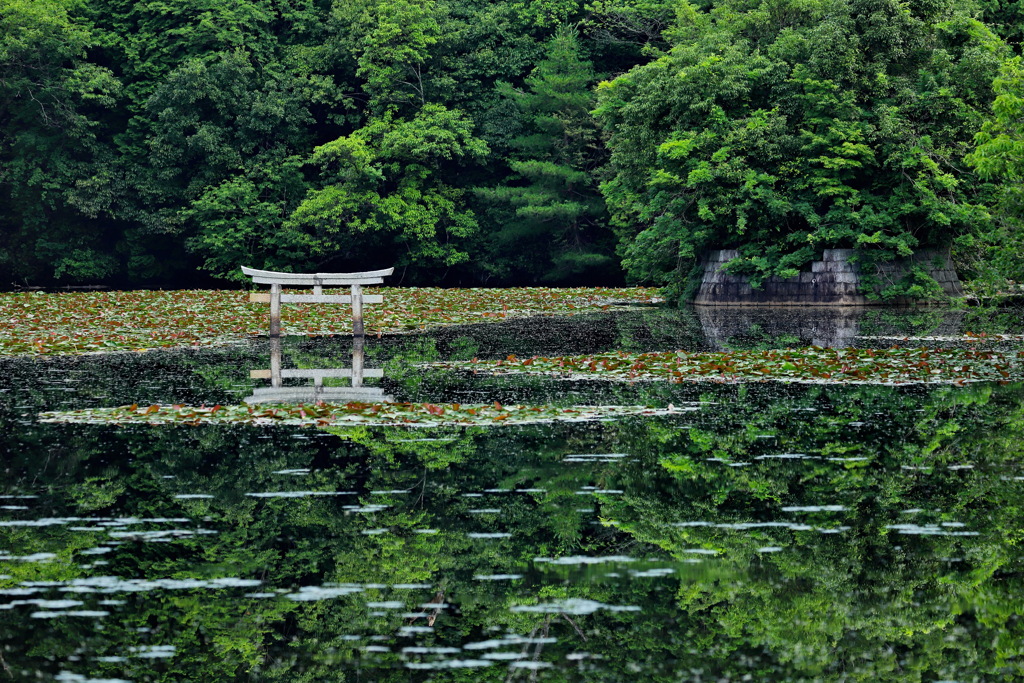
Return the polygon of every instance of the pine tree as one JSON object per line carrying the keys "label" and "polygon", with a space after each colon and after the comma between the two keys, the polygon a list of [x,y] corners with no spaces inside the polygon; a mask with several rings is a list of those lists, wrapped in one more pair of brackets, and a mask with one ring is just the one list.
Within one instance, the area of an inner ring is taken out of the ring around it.
{"label": "pine tree", "polygon": [[523,118],[523,134],[513,139],[507,162],[512,172],[510,182],[493,187],[476,189],[476,194],[490,204],[504,228],[487,236],[492,264],[503,264],[495,273],[501,278],[565,281],[612,265],[613,236],[608,229],[604,204],[596,187],[595,172],[601,161],[597,130],[589,111],[596,105],[592,88],[597,79],[591,63],[582,58],[576,30],[562,26],[548,42],[545,57],[525,80],[526,90],[517,90],[507,83],[499,84],[500,91],[514,103]]}

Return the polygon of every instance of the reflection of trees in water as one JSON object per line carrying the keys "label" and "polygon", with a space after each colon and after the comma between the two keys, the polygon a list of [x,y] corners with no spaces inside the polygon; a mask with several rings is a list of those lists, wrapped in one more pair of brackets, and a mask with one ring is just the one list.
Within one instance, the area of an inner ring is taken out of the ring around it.
{"label": "reflection of trees in water", "polygon": [[[734,401],[718,421],[698,422],[689,432],[639,428],[630,450],[649,450],[671,474],[676,488],[666,486],[656,505],[631,505],[629,498],[607,501],[622,529],[643,541],[678,551],[693,547],[719,550],[722,563],[746,574],[742,581],[702,583],[680,591],[680,604],[690,616],[703,616],[717,647],[760,650],[757,658],[801,680],[823,676],[825,680],[952,678],[981,671],[1012,677],[1020,671],[1006,659],[1020,652],[1007,633],[1019,634],[1016,616],[1004,606],[1021,587],[1015,547],[1022,521],[1016,468],[1021,454],[1021,387],[980,386],[970,390],[939,389],[915,395],[880,387],[773,398],[768,407],[758,400]],[[798,453],[851,460],[764,457]],[[740,468],[708,458],[752,463]],[[637,482],[647,481],[646,473],[636,472]]]}
{"label": "reflection of trees in water", "polygon": [[708,346],[718,350],[753,348],[776,348],[813,345],[822,347],[841,348],[864,346],[864,336],[947,336],[963,334],[964,327],[966,321],[975,321],[974,317],[965,317],[965,311],[940,308],[876,308],[853,307],[836,308],[814,307],[715,307],[702,306],[694,308]]}
{"label": "reflection of trees in water", "polygon": [[[557,642],[526,648],[525,657],[564,666],[566,654],[583,650],[606,658],[581,660],[594,671],[557,674],[587,680],[623,680],[636,666],[655,680],[677,680],[679,670],[700,669],[704,677],[802,680],[926,680],[978,674],[1009,679],[1018,673],[1021,576],[1016,566],[1021,525],[1017,468],[1023,442],[1022,386],[975,385],[967,388],[728,386],[634,388],[638,399],[703,400],[711,404],[678,420],[638,419],[613,424],[454,430],[350,429],[334,433],[233,427],[147,429],[39,427],[23,439],[9,461],[8,490],[37,490],[33,482],[52,482],[39,503],[46,516],[188,518],[219,533],[159,543],[128,539],[102,556],[82,555],[100,539],[65,525],[0,528],[2,547],[15,556],[55,551],[57,563],[3,563],[3,584],[102,575],[124,577],[236,577],[261,579],[265,590],[356,583],[362,592],[316,602],[242,597],[243,589],[160,591],[120,596],[101,632],[90,619],[26,619],[23,607],[0,612],[0,635],[10,667],[56,672],[77,649],[104,655],[155,642],[177,645],[173,659],[97,664],[89,672],[133,678],[340,680],[337,670],[360,668],[378,680],[407,680],[401,646],[456,647],[509,632],[526,635],[546,629]],[[448,606],[436,615],[433,632],[391,638],[399,629],[421,623],[406,615],[441,592]],[[650,563],[538,564],[535,557],[624,556]],[[246,494],[293,489],[353,494],[280,500]],[[627,577],[632,568],[674,569],[673,579]],[[629,457],[564,463],[567,454],[627,453]],[[475,680],[502,680],[508,672],[503,666],[473,671]],[[367,604],[397,600],[409,609],[367,609]],[[420,584],[422,589],[366,588],[366,584]],[[359,648],[377,642],[392,651],[369,654]],[[475,577],[522,573],[523,579],[481,580]],[[274,472],[310,469],[297,479]],[[610,611],[606,606],[639,606],[640,611]],[[213,498],[176,499],[180,494],[206,494]],[[83,570],[98,557],[110,564]],[[463,680],[437,672],[433,680]],[[804,453],[808,458],[765,458]],[[474,539],[470,534],[512,534]]]}
{"label": "reflection of trees in water", "polygon": [[864,346],[871,343],[863,337],[937,337],[961,335],[965,332],[1021,332],[1021,317],[1018,312],[937,308],[712,307],[700,306],[677,309],[649,308],[605,314],[586,314],[575,318],[518,320],[498,325],[457,326],[432,333],[443,355],[447,355],[451,342],[471,340],[479,358],[504,358],[507,354],[553,356],[598,353],[610,350],[649,351],[685,349],[696,350],[724,350],[754,348],[777,348],[812,345],[837,348]]}

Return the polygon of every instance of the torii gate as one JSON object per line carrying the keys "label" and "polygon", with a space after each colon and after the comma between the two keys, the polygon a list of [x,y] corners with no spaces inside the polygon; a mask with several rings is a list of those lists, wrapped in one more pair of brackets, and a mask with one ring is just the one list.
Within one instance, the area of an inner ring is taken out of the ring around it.
{"label": "torii gate", "polygon": [[[275,272],[242,267],[242,272],[246,275],[252,277],[254,283],[272,285],[269,293],[254,292],[250,294],[249,301],[254,302],[270,303],[270,337],[279,337],[281,333],[281,303],[346,303],[352,305],[353,335],[359,337],[364,336],[363,303],[382,303],[383,299],[382,295],[364,295],[361,288],[366,285],[383,283],[383,278],[392,274],[394,268],[355,273],[322,273],[308,274]],[[313,286],[313,294],[282,294],[282,286]],[[350,286],[351,295],[327,295],[322,292],[324,286]]]}

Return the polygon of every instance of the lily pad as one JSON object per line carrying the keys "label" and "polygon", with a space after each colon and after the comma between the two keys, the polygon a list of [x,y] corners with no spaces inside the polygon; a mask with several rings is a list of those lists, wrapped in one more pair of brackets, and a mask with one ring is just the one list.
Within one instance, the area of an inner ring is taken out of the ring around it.
{"label": "lily pad", "polygon": [[40,421],[54,423],[184,425],[223,424],[276,425],[330,427],[354,425],[424,427],[451,426],[486,426],[606,420],[635,415],[664,415],[690,411],[696,408],[654,408],[646,406],[578,406],[477,404],[387,403],[352,403],[347,404],[245,405],[212,406],[160,405],[141,406],[137,404],[112,408],[99,408],[46,412],[39,415]]}
{"label": "lily pad", "polygon": [[740,351],[726,353],[674,352],[639,353],[619,352],[579,356],[517,358],[513,355],[498,361],[471,361],[430,363],[429,367],[461,370],[475,373],[544,375],[573,379],[598,379],[618,381],[665,381],[675,383],[697,381],[735,382],[766,381],[832,383],[870,383],[893,384],[922,383],[960,383],[982,381],[1024,381],[1024,351],[1002,352],[975,348],[959,349],[899,348],[881,349],[839,349],[810,347],[796,350]]}
{"label": "lily pad", "polygon": [[[74,293],[0,293],[0,355],[33,355],[76,354],[215,344],[268,332],[268,305],[249,303],[246,291],[207,290],[129,291]],[[383,303],[365,307],[366,334],[391,334],[449,325],[500,321],[515,318],[597,312],[616,304],[646,304],[659,301],[657,288],[522,288],[500,289],[368,288],[366,293],[383,295]],[[346,305],[320,304],[289,304],[282,307],[283,334],[298,335],[351,334],[351,308]]]}

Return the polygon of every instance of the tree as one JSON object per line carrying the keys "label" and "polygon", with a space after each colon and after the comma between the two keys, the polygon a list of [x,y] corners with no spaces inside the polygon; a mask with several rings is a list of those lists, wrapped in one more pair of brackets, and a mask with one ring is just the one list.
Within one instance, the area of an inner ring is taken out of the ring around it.
{"label": "tree", "polygon": [[94,167],[109,161],[111,152],[97,136],[98,119],[114,104],[121,85],[109,70],[87,61],[84,56],[94,40],[87,28],[70,14],[78,4],[69,0],[42,3],[19,0],[0,0],[0,194],[6,207],[0,218],[0,271],[10,278],[58,278],[89,281],[108,275],[117,269],[109,232],[90,224],[87,191],[81,185],[91,174]]}
{"label": "tree", "polygon": [[1024,38],[1024,5],[1018,0],[981,0],[980,4],[982,11],[980,18],[988,25],[1001,37],[1009,43],[1017,48],[1019,54],[1021,43]]}
{"label": "tree", "polygon": [[286,228],[310,233],[310,245],[320,268],[333,261],[354,267],[368,260],[401,266],[449,267],[469,258],[459,243],[473,233],[477,225],[472,212],[463,206],[463,191],[441,180],[439,169],[446,164],[481,159],[489,152],[485,143],[472,135],[472,123],[459,112],[437,104],[425,104],[412,118],[402,119],[389,110],[352,134],[316,148],[310,162],[323,168],[324,187],[310,191],[290,217]]}
{"label": "tree", "polygon": [[[328,10],[311,2],[282,3],[271,0],[226,3],[214,0],[126,3],[115,0],[95,0],[89,5],[102,48],[97,56],[113,65],[127,82],[127,104],[116,118],[118,155],[111,169],[97,169],[94,186],[116,186],[119,192],[105,212],[125,222],[128,239],[140,244],[135,262],[171,265],[162,277],[189,277],[193,262],[219,276],[237,278],[239,265],[257,264],[278,269],[309,265],[309,253],[282,225],[309,187],[300,163],[317,141],[338,130],[334,112],[344,113],[347,103],[334,79],[324,74],[336,68],[336,56],[328,48]],[[174,247],[161,251],[160,240]]]}
{"label": "tree", "polygon": [[677,296],[683,294],[702,249],[739,247],[741,256],[729,265],[729,271],[748,274],[755,285],[769,275],[792,276],[825,247],[857,247],[866,261],[904,257],[920,246],[944,246],[987,220],[987,213],[977,205],[980,182],[963,161],[991,96],[981,85],[994,74],[1006,50],[1000,41],[964,7],[949,2],[903,5],[887,0],[816,0],[804,3],[764,1],[749,7],[726,0],[705,13],[687,5],[668,36],[675,46],[665,55],[600,86],[597,114],[607,134],[612,157],[603,191],[620,232],[620,252],[633,278],[671,285]]}
{"label": "tree", "polygon": [[484,236],[492,270],[500,277],[530,278],[535,281],[563,281],[584,273],[592,274],[612,264],[610,232],[607,228],[607,216],[596,186],[595,173],[603,158],[595,125],[589,111],[595,102],[591,89],[596,79],[591,63],[583,59],[576,30],[562,26],[548,42],[544,58],[525,81],[528,91],[518,90],[504,82],[499,90],[514,103],[524,120],[524,134],[512,139],[508,162],[510,181],[494,187],[474,189],[477,195],[497,208],[499,229]]}
{"label": "tree", "polygon": [[967,158],[982,178],[1001,182],[997,220],[995,228],[980,241],[982,246],[980,267],[988,269],[998,285],[1009,279],[1019,283],[1024,281],[1024,266],[1019,257],[1024,245],[1024,61],[1019,57],[1006,61],[994,82],[995,100],[992,106],[993,118],[987,121],[975,138],[978,148]]}
{"label": "tree", "polygon": [[365,269],[368,262],[443,269],[468,260],[463,242],[478,227],[473,212],[465,206],[463,190],[449,180],[461,166],[487,156],[488,146],[474,135],[473,122],[458,109],[451,109],[436,100],[437,82],[445,77],[431,72],[431,48],[439,42],[441,8],[431,0],[395,0],[382,3],[364,2],[335,6],[335,18],[348,21],[348,41],[365,96],[367,117],[360,128],[316,148],[308,161],[322,169],[319,186],[311,190],[292,214],[285,228],[308,234],[318,268],[330,263]]}
{"label": "tree", "polygon": [[303,153],[312,140],[310,126],[316,122],[309,110],[325,91],[323,85],[278,63],[261,64],[252,53],[241,49],[187,61],[168,74],[147,100],[145,110],[151,121],[147,166],[137,183],[152,207],[140,217],[147,230],[175,235],[203,258],[207,269],[222,277],[239,277],[238,266],[256,263],[276,268],[309,263],[301,237],[289,233],[283,224],[301,200],[308,186],[300,169]]}
{"label": "tree", "polygon": [[284,270],[312,263],[313,246],[306,234],[289,229],[285,223],[291,212],[301,201],[308,187],[302,174],[303,158],[297,155],[267,154],[219,183],[210,185],[180,214],[187,223],[195,224],[197,233],[186,242],[190,250],[204,256],[204,268],[220,277],[236,280],[249,280],[240,271],[241,264],[274,270]]}
{"label": "tree", "polygon": [[334,10],[335,20],[350,23],[349,47],[357,61],[356,75],[363,81],[362,89],[368,97],[367,106],[369,114],[380,116],[388,111],[424,105],[432,96],[429,69],[432,47],[439,42],[441,30],[439,19],[441,10],[433,0],[389,0],[384,2],[363,1],[336,4]]}
{"label": "tree", "polygon": [[[519,256],[488,249],[490,241],[469,239],[482,221],[466,190],[475,186],[520,186],[533,182],[506,163],[480,164],[483,147],[449,157],[390,143],[396,135],[419,134],[424,124],[439,132],[435,147],[463,132],[515,162],[530,161],[510,144],[533,119],[495,85],[505,79],[518,88],[542,55],[544,44],[562,21],[575,21],[587,12],[580,0],[497,3],[486,0],[337,0],[55,0],[51,2],[0,0],[0,194],[7,209],[0,218],[0,281],[45,284],[64,282],[178,286],[197,284],[199,269],[230,277],[243,262],[278,269],[299,269],[401,246],[407,261],[425,259],[419,276],[436,281],[442,266],[451,278],[478,281],[497,271],[516,272],[516,267],[502,264]],[[325,223],[306,210],[295,213],[309,190],[319,191],[334,183],[333,169],[318,177],[316,166],[303,166],[316,148],[353,135],[368,143],[384,180],[372,190],[403,206],[379,206],[377,228],[360,227],[340,242],[322,241]],[[492,211],[481,232],[491,233],[504,219]],[[430,233],[444,246],[427,250]]]}

